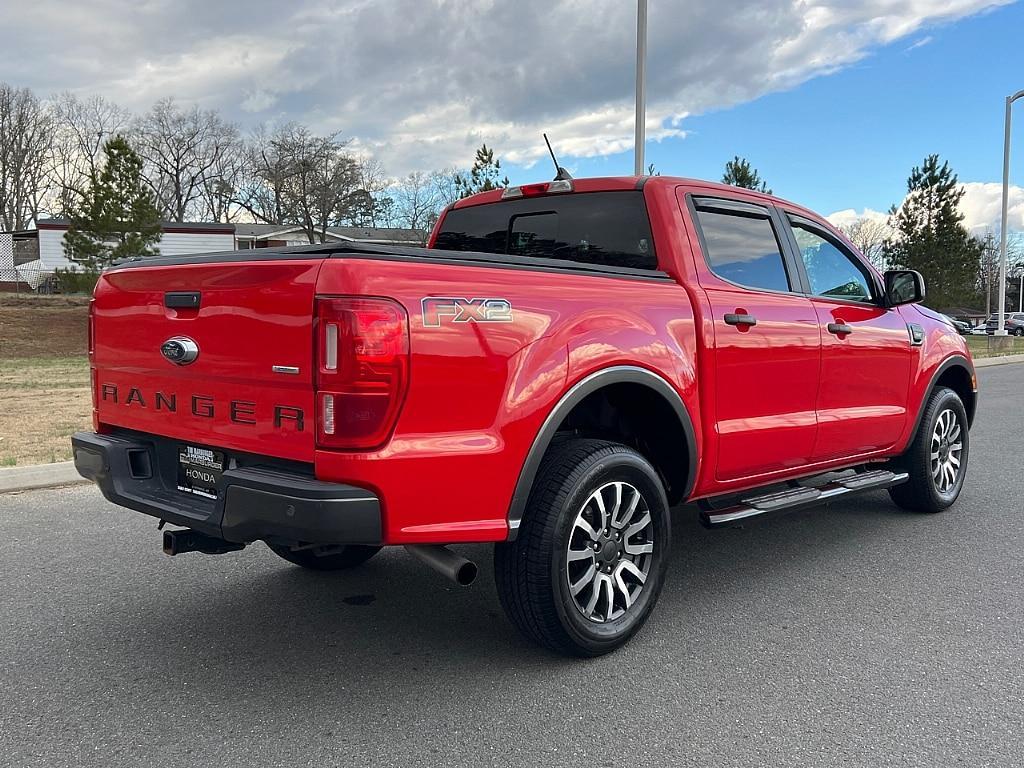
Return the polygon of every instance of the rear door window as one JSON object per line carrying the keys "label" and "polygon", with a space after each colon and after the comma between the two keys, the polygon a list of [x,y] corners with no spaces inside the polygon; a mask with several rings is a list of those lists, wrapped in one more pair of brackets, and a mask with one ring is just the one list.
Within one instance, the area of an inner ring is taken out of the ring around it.
{"label": "rear door window", "polygon": [[435,245],[437,249],[505,254],[655,271],[658,267],[646,205],[641,191],[612,192],[574,193],[512,200],[454,209],[445,214]]}
{"label": "rear door window", "polygon": [[791,287],[779,240],[767,209],[741,204],[727,206],[727,202],[711,201],[697,201],[697,220],[702,234],[705,256],[709,268],[718,277],[741,286],[755,289],[787,292]]}

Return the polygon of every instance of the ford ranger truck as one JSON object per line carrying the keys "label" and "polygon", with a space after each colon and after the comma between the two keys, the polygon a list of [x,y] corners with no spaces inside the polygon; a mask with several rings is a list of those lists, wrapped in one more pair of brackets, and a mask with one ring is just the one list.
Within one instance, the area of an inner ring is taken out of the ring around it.
{"label": "ford ranger truck", "polygon": [[94,431],[73,436],[75,466],[114,503],[159,519],[165,553],[226,553],[258,541],[297,566],[325,571],[358,567],[385,546],[400,546],[460,584],[472,581],[477,567],[447,546],[493,541],[497,593],[512,623],[533,640],[562,653],[594,657],[620,647],[645,623],[663,587],[670,553],[670,508],[715,528],[884,488],[903,509],[932,514],[952,506],[964,483],[977,387],[972,360],[964,341],[942,316],[920,305],[926,289],[916,271],[878,272],[834,227],[806,208],[754,191],[667,176],[559,180],[487,192],[458,201],[442,214],[425,249],[346,243],[131,260],[107,270],[97,284],[89,315]]}

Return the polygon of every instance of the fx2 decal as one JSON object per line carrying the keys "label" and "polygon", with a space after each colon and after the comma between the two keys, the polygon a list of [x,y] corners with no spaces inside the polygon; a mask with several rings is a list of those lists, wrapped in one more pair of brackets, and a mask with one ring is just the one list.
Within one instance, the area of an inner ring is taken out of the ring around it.
{"label": "fx2 decal", "polygon": [[513,323],[512,305],[508,300],[500,298],[475,298],[471,299],[455,297],[425,297],[421,301],[423,323],[425,327],[440,327],[443,322],[462,323],[472,322],[497,323]]}

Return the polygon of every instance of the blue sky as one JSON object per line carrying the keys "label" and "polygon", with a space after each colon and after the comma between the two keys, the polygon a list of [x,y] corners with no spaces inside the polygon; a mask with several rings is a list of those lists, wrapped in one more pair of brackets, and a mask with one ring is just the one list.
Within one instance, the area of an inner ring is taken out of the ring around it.
{"label": "blue sky", "polygon": [[[1016,4],[930,28],[869,53],[864,59],[831,75],[819,76],[789,91],[766,95],[745,104],[685,119],[686,138],[647,143],[647,157],[662,173],[718,180],[726,161],[736,153],[749,158],[776,193],[826,214],[846,208],[885,210],[903,197],[906,179],[912,166],[934,151],[947,159],[962,181],[1001,182],[1004,96],[1024,87],[1024,5]],[[587,176],[632,172],[632,150],[620,154],[572,161],[578,174]],[[1011,181],[1024,185],[1024,99],[1016,104]],[[533,180],[548,173],[546,165],[509,169],[514,182]]]}
{"label": "blue sky", "polygon": [[[379,160],[387,177],[469,165],[482,141],[495,148],[516,183],[546,178],[551,174],[540,132],[548,131],[564,165],[583,175],[623,174],[632,171],[635,0],[262,0],[157,0],[128,4],[97,0],[0,0],[0,17],[9,33],[0,49],[0,79],[47,97],[68,90],[83,98],[99,95],[140,116],[164,98],[217,111],[244,131],[294,121],[350,141],[352,150]],[[1003,98],[1024,84],[1024,3],[1011,0],[663,0],[649,0],[648,158],[664,173],[716,179],[734,153],[748,157],[776,192],[826,214],[848,209],[882,211],[902,199],[908,171],[932,151],[948,159],[967,186],[964,208],[973,229],[990,228],[998,216]],[[1012,215],[1015,229],[1024,231],[1024,108],[1019,105]]]}

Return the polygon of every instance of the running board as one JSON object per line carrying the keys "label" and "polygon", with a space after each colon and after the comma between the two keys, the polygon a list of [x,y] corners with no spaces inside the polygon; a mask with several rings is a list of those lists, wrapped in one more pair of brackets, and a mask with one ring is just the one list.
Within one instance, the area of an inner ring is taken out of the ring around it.
{"label": "running board", "polygon": [[820,486],[814,487],[799,486],[776,492],[741,499],[737,505],[718,510],[705,507],[701,510],[700,517],[702,524],[709,528],[717,528],[745,519],[783,511],[790,511],[807,506],[849,496],[870,490],[877,490],[892,487],[908,480],[908,473],[896,473],[886,470],[872,470],[838,478]]}

